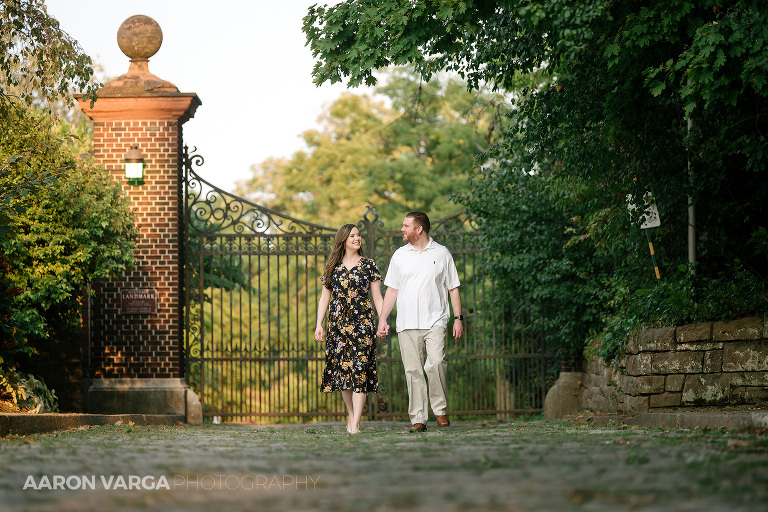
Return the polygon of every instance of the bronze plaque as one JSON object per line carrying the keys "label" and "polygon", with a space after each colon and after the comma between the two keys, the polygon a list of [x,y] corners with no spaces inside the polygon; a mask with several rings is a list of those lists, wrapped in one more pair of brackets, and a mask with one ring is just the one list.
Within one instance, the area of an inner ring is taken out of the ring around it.
{"label": "bronze plaque", "polygon": [[121,289],[121,314],[137,314],[156,313],[157,309],[157,297],[156,290],[152,289]]}

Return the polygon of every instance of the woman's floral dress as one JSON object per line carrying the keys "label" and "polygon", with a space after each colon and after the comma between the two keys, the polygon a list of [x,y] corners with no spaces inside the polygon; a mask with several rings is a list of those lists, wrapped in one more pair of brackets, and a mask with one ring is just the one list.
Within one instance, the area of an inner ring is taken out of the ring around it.
{"label": "woman's floral dress", "polygon": [[381,279],[381,274],[372,259],[362,258],[350,271],[342,264],[338,265],[332,275],[331,299],[326,340],[326,364],[321,383],[321,391],[328,392],[350,389],[360,393],[373,393],[377,391],[378,379],[377,374],[374,311],[369,295],[370,283]]}

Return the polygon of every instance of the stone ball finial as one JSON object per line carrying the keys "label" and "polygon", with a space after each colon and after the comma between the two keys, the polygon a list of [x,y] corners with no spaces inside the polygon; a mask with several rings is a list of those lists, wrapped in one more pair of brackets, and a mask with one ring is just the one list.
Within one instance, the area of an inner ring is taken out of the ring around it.
{"label": "stone ball finial", "polygon": [[147,59],[157,53],[162,43],[163,38],[161,29],[158,23],[150,17],[143,15],[134,15],[125,20],[118,29],[117,38],[118,46],[125,55],[132,59]]}

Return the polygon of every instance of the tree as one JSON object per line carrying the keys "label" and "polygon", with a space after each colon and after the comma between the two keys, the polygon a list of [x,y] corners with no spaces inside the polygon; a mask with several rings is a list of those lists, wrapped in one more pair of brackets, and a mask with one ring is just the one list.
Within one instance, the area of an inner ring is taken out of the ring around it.
{"label": "tree", "polygon": [[[528,244],[500,246],[493,234],[517,229],[520,223],[509,214],[535,198],[535,208],[554,205],[563,215],[548,219],[557,233],[569,233],[568,250],[587,251],[603,271],[593,273],[579,289],[593,290],[570,316],[593,319],[586,329],[617,331],[598,319],[623,317],[637,322],[698,321],[705,315],[726,316],[768,311],[768,298],[765,294],[768,256],[760,234],[766,195],[765,109],[768,104],[766,12],[759,1],[695,1],[634,3],[593,0],[574,5],[564,0],[538,2],[430,0],[384,3],[360,0],[310,9],[303,26],[317,62],[314,72],[316,82],[349,80],[350,85],[373,82],[376,66],[412,62],[424,77],[444,67],[464,75],[471,87],[484,82],[515,92],[514,121],[495,155],[498,159],[475,177],[463,201],[488,230],[487,243],[493,254],[492,265],[505,261],[511,251],[534,254],[544,270],[564,257],[558,247]],[[640,257],[643,243],[636,216],[630,224],[626,196],[640,197],[651,190],[662,215],[662,227],[652,233],[660,262],[670,284],[657,285],[648,257]],[[670,270],[686,263],[687,207],[696,205],[699,255],[695,278],[687,271],[680,281]],[[724,301],[717,307],[702,307],[702,301],[719,298],[748,273],[751,303]],[[509,187],[522,186],[528,191],[516,202],[507,197]],[[674,293],[677,286],[700,290],[681,301]],[[535,298],[538,286],[531,282],[518,298]],[[728,274],[722,270],[737,263],[745,268]],[[555,277],[553,270],[537,277],[539,283]],[[520,88],[522,76],[534,83]],[[624,334],[633,322],[623,322]]]}
{"label": "tree", "polygon": [[363,213],[367,204],[374,205],[386,226],[398,227],[404,213],[411,210],[424,210],[436,218],[455,212],[457,206],[449,200],[451,195],[461,189],[476,161],[478,155],[489,149],[502,132],[506,102],[500,95],[467,91],[465,83],[448,78],[421,83],[405,70],[398,70],[389,75],[385,84],[375,90],[380,100],[364,95],[345,94],[335,101],[322,116],[323,129],[306,131],[302,134],[309,150],[295,153],[291,159],[271,159],[253,168],[254,176],[241,185],[240,192],[273,209],[330,226],[337,226],[354,220]]}
{"label": "tree", "polygon": [[23,108],[14,108],[6,111],[14,116],[6,119],[14,129],[0,132],[0,161],[27,150],[27,157],[15,162],[0,178],[0,191],[15,187],[30,175],[40,175],[52,168],[58,173],[56,186],[39,188],[35,193],[11,202],[12,208],[24,203],[10,219],[12,235],[0,237],[0,254],[4,255],[8,268],[9,289],[14,290],[12,312],[8,326],[13,326],[14,344],[0,352],[0,358],[9,359],[18,351],[27,352],[26,336],[44,336],[57,329],[74,324],[79,326],[79,299],[87,284],[100,279],[118,276],[132,264],[137,232],[132,223],[133,215],[119,185],[90,158],[82,159],[72,154],[68,147],[51,133],[53,122],[48,115]]}
{"label": "tree", "polygon": [[4,85],[3,93],[7,94],[9,86],[20,87],[20,99],[26,103],[37,102],[62,101],[73,104],[72,90],[84,91],[86,98],[96,100],[96,91],[101,85],[90,80],[93,75],[93,63],[74,39],[61,29],[58,21],[49,16],[43,0],[4,0],[0,6],[0,80]]}
{"label": "tree", "polygon": [[80,328],[79,299],[84,286],[94,280],[118,274],[132,263],[134,231],[130,209],[120,195],[120,188],[91,159],[81,160],[75,155],[87,152],[88,141],[79,136],[89,128],[82,122],[61,118],[61,113],[74,105],[71,89],[81,90],[93,102],[100,84],[94,81],[91,60],[71,37],[60,29],[58,22],[47,14],[42,0],[4,0],[0,5],[0,184],[0,401],[25,397],[37,403],[28,406],[33,411],[56,411],[56,396],[37,378],[16,371],[17,356],[34,354],[29,338],[37,337],[47,342],[65,329]]}
{"label": "tree", "polygon": [[[61,29],[58,21],[48,15],[43,0],[4,0],[0,6],[0,103],[0,117],[4,129],[12,127],[11,121],[16,115],[15,110],[32,106],[45,107],[52,114],[56,113],[60,117],[64,110],[75,104],[71,91],[75,89],[85,91],[85,96],[95,102],[96,90],[102,85],[93,80],[93,68],[91,58],[85,55],[77,42]],[[13,184],[0,191],[0,232],[7,232],[9,228],[8,218],[24,208],[23,203],[35,194],[39,189],[49,187],[55,182],[61,170],[44,166],[14,179]],[[11,154],[0,162],[0,177],[9,178],[11,167],[24,162],[36,148],[25,146],[16,154]],[[70,135],[72,131],[67,123],[60,122],[58,130],[62,138]],[[81,114],[79,124],[83,123]],[[81,125],[77,131],[83,131]]]}
{"label": "tree", "polygon": [[[73,104],[72,89],[84,91],[93,102],[100,84],[93,81],[92,61],[48,13],[42,0],[5,0],[0,7],[0,122],[0,258],[5,271],[0,288],[0,310],[2,314],[0,364],[12,364],[14,354],[31,352],[26,340],[30,336],[42,336],[73,321],[81,289],[90,281],[118,273],[132,263],[133,231],[130,211],[109,177],[90,160],[78,159],[67,146],[77,135],[54,117]],[[75,153],[83,153],[81,141]]]}

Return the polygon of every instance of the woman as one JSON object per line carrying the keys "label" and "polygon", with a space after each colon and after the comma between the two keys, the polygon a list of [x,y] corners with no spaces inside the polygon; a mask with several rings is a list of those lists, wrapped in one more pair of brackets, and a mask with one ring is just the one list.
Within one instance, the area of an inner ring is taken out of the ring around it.
{"label": "woman", "polygon": [[381,292],[381,275],[373,260],[363,257],[362,238],[357,227],[347,223],[338,230],[331,253],[327,259],[325,270],[322,278],[323,288],[319,301],[315,337],[318,342],[324,341],[323,321],[330,304],[330,309],[326,342],[326,365],[321,384],[321,392],[341,391],[348,413],[347,433],[354,434],[360,432],[360,423],[367,393],[377,392],[376,346],[375,339],[376,329],[373,310],[369,296],[370,289],[377,313],[381,311],[383,300]]}

